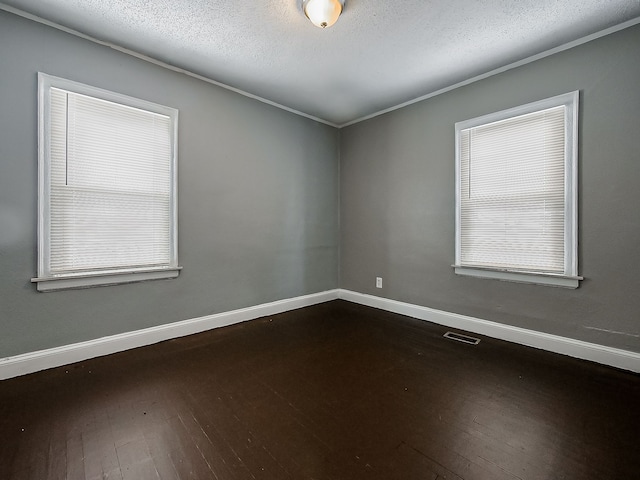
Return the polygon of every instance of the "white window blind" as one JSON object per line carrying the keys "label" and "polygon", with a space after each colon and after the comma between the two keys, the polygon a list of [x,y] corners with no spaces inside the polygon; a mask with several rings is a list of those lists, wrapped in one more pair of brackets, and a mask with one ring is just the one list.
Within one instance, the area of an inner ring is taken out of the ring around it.
{"label": "white window blind", "polygon": [[[165,270],[174,272],[159,277],[174,276],[177,268],[175,217],[175,110],[149,104],[153,110],[144,109],[145,102],[114,94],[71,83],[72,89],[56,87],[56,78],[46,76],[40,100],[44,101],[42,139],[44,147],[42,164],[41,237],[38,281],[75,278],[72,283],[62,287],[87,286],[80,278],[98,276],[109,277],[89,284],[115,283],[158,277],[157,272]],[[130,276],[145,271],[156,271],[155,275]],[[59,288],[46,283],[44,289]],[[99,97],[112,96],[115,101]]]}
{"label": "white window blind", "polygon": [[[456,267],[564,277],[577,277],[575,229],[575,209],[574,114],[573,105],[563,96],[554,98],[556,102],[545,101],[509,111],[457,124],[457,224]],[[465,269],[457,273],[469,273]]]}

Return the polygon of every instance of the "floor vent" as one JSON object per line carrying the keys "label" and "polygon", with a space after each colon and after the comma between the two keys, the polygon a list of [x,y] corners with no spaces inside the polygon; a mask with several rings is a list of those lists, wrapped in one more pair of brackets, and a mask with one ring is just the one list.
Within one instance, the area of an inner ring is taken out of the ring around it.
{"label": "floor vent", "polygon": [[449,331],[444,334],[444,337],[467,344],[476,345],[480,342],[479,338],[472,337],[465,335],[452,332]]}

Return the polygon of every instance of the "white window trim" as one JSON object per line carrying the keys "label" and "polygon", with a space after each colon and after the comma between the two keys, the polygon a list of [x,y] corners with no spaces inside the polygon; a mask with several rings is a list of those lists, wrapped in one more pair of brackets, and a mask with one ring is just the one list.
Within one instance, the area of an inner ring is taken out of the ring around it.
{"label": "white window trim", "polygon": [[[456,230],[455,259],[454,270],[456,274],[477,277],[571,288],[577,288],[582,277],[578,275],[578,196],[577,187],[578,177],[577,173],[578,159],[578,122],[579,90],[509,109],[460,122],[455,123],[456,192],[456,210],[455,214]],[[460,134],[463,130],[558,106],[566,106],[565,121],[565,200],[565,235],[564,274],[555,274],[475,266],[461,263],[461,217],[460,192],[461,178]]]}
{"label": "white window trim", "polygon": [[[178,263],[177,210],[177,156],[178,110],[143,100],[65,79],[38,72],[38,170],[38,267],[37,277],[31,279],[32,283],[37,283],[37,290],[44,292],[65,289],[84,288],[103,285],[138,282],[148,280],[176,278],[182,268]],[[171,194],[171,237],[170,260],[168,265],[67,273],[61,274],[53,274],[48,270],[50,242],[49,231],[50,165],[50,138],[51,124],[49,92],[52,87],[61,89],[144,110],[165,115],[171,118],[172,127]]]}

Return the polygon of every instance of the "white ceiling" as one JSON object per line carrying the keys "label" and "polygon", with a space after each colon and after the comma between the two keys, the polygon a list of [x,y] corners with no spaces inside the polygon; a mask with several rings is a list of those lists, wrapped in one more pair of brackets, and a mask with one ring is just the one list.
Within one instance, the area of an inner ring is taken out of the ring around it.
{"label": "white ceiling", "polygon": [[333,27],[323,30],[312,25],[303,14],[299,0],[3,0],[0,7],[10,11],[19,10],[100,40],[128,49],[337,126],[346,124],[595,33],[627,22],[640,23],[640,0],[347,0],[343,14]]}

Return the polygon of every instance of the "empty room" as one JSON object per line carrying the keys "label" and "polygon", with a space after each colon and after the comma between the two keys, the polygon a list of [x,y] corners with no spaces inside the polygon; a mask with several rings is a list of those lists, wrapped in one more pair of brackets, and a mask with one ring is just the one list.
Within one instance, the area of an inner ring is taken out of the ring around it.
{"label": "empty room", "polygon": [[640,147],[640,4],[639,0],[490,1],[274,0],[259,2],[113,0],[0,0],[0,479],[435,480],[634,479],[640,471],[640,283],[634,269],[640,267]]}

